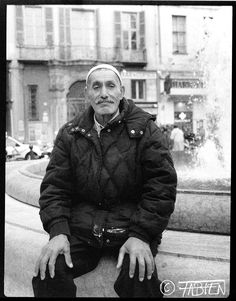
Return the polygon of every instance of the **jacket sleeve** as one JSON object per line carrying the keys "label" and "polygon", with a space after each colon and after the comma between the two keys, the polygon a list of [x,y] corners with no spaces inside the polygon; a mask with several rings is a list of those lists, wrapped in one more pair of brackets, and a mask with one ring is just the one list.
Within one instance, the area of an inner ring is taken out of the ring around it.
{"label": "jacket sleeve", "polygon": [[49,233],[51,238],[59,234],[65,234],[70,236],[70,231],[68,221],[70,214],[71,198],[73,189],[72,186],[72,173],[70,159],[69,136],[64,125],[61,129],[60,129],[56,138],[54,146],[49,163],[47,167],[46,172],[40,187],[40,196],[39,200],[40,210],[39,214],[45,230]]}
{"label": "jacket sleeve", "polygon": [[141,157],[141,161],[143,180],[142,197],[137,209],[131,217],[129,233],[129,237],[136,237],[146,242],[151,242],[160,236],[167,226],[171,214],[174,210],[176,196],[177,176],[170,153],[164,143],[164,138],[161,131],[152,120],[148,126],[145,132],[144,140]]}

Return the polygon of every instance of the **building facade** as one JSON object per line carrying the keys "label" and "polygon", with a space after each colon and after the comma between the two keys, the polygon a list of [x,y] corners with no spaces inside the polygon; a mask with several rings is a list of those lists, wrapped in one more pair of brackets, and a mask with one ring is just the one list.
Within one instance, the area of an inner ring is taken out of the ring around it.
{"label": "building facade", "polygon": [[126,96],[133,99],[137,105],[157,117],[157,123],[162,125],[177,123],[188,127],[195,132],[200,124],[204,124],[203,108],[205,96],[201,70],[197,61],[197,52],[200,51],[204,35],[204,22],[212,20],[216,7],[173,6],[89,5],[7,5],[7,120],[6,129],[7,133],[22,141],[42,144],[53,141],[61,125],[70,120],[80,111],[84,111],[87,106],[84,96],[85,79],[88,71],[91,67],[99,63],[108,63],[117,67],[121,73],[126,91]]}
{"label": "building facade", "polygon": [[168,124],[178,124],[180,128],[197,134],[202,125],[206,129],[205,105],[207,100],[204,70],[201,60],[201,54],[208,41],[211,32],[211,28],[214,24],[215,17],[220,7],[212,6],[183,6],[158,6],[158,24],[159,54],[157,68],[160,81],[160,97],[158,113],[158,122],[163,125]]}
{"label": "building facade", "polygon": [[21,6],[7,6],[7,75],[8,79],[7,116],[7,126],[6,131],[11,135],[25,142],[39,143],[52,142],[60,126],[75,116],[79,111],[83,111],[88,105],[84,98],[84,91],[86,74],[91,67],[99,63],[111,63],[119,69],[123,78],[127,97],[131,97],[142,107],[152,114],[157,116],[157,80],[155,48],[155,32],[150,34],[147,30],[155,22],[156,16],[151,7],[133,6],[109,6],[103,5],[97,6],[81,5],[73,6],[21,5]]}

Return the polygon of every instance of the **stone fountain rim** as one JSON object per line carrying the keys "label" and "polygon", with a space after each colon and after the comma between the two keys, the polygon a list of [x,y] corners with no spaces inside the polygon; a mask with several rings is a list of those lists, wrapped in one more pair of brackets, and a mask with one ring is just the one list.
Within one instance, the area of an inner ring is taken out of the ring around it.
{"label": "stone fountain rim", "polygon": [[[205,190],[187,189],[178,189],[177,187],[177,191],[178,193],[189,194],[210,195],[231,195],[231,191],[215,190]],[[43,179],[43,176],[35,174],[32,171],[32,167],[39,166],[42,161],[40,162],[35,162],[29,165],[21,167],[19,170],[20,173],[25,176],[36,179],[41,180]]]}

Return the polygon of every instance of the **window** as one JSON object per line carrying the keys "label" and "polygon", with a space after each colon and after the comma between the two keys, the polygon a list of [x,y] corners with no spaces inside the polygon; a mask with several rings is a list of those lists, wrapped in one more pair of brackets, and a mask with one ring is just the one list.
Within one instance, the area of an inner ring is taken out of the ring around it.
{"label": "window", "polygon": [[28,110],[28,114],[29,120],[34,121],[39,119],[38,112],[38,99],[37,95],[38,87],[37,85],[29,85],[28,87],[29,91],[29,95]]}
{"label": "window", "polygon": [[123,13],[121,23],[122,21],[122,26],[123,30],[122,33],[123,49],[129,50],[128,49],[136,50],[137,48],[137,13]]}
{"label": "window", "polygon": [[146,85],[145,80],[131,80],[131,98],[135,100],[144,100],[145,96],[145,87]]}
{"label": "window", "polygon": [[77,81],[70,87],[69,92],[67,95],[67,119],[68,121],[74,118],[78,113],[82,112],[86,111],[85,110],[89,105],[90,104],[85,101],[85,91],[84,93],[85,85],[85,81]]}
{"label": "window", "polygon": [[25,43],[26,45],[39,46],[45,45],[46,41],[44,33],[45,31],[45,24],[43,21],[43,11],[41,7],[25,7]]}
{"label": "window", "polygon": [[185,54],[186,52],[186,17],[184,16],[172,16],[172,27],[173,45],[173,53],[176,54]]}
{"label": "window", "polygon": [[95,15],[94,11],[85,11],[73,9],[71,13],[71,40],[74,46],[90,46],[94,47],[96,44],[96,22]]}
{"label": "window", "polygon": [[140,13],[134,12],[124,12],[114,11],[114,22],[115,44],[116,49],[123,49],[129,51],[136,50],[140,49],[141,50],[145,49],[145,15],[144,11],[138,12]]}

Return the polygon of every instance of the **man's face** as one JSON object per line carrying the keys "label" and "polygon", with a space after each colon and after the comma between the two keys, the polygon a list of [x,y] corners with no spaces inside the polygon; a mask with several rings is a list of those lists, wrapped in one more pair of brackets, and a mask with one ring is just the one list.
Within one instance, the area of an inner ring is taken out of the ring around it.
{"label": "man's face", "polygon": [[113,71],[105,69],[101,69],[93,72],[89,77],[87,85],[85,92],[86,92],[86,96],[94,110],[96,114],[101,115],[113,115],[117,111],[120,101],[124,95],[124,88],[121,84],[118,77]]}

